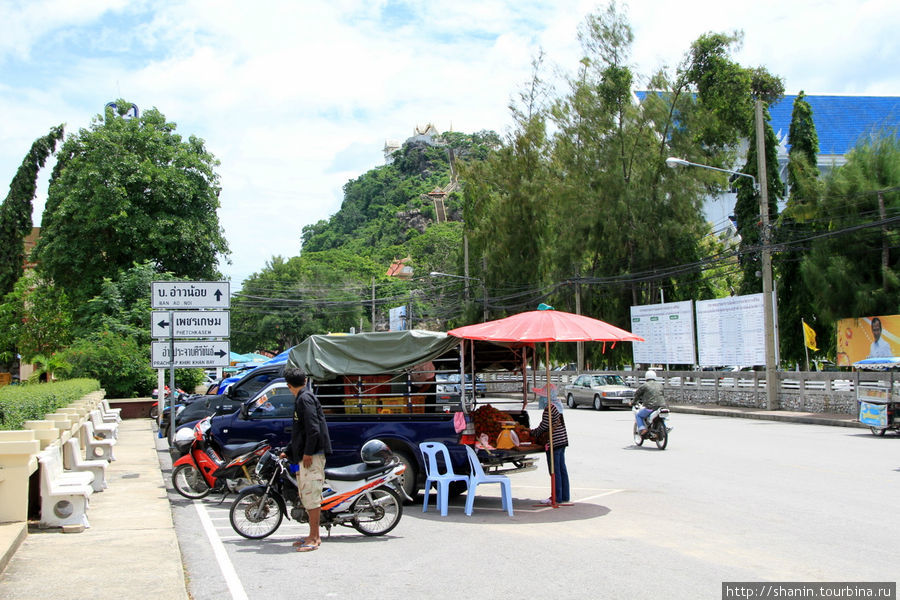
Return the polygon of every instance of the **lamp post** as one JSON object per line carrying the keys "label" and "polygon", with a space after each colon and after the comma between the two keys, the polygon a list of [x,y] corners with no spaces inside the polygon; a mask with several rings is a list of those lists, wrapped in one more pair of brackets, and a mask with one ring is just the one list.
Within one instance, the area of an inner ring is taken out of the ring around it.
{"label": "lamp post", "polygon": [[665,162],[671,168],[686,166],[703,168],[749,178],[752,180],[754,190],[759,197],[762,227],[761,246],[761,267],[763,280],[764,332],[766,388],[767,409],[774,410],[778,408],[775,354],[775,342],[774,333],[776,317],[773,302],[773,286],[769,232],[768,196],[765,181],[765,153],[761,113],[761,103],[757,101],[756,125],[757,129],[757,152],[759,159],[759,171],[762,182],[758,182],[755,176],[741,172],[701,164],[674,157],[667,158]]}
{"label": "lamp post", "polygon": [[432,277],[447,277],[466,280],[467,281],[472,280],[481,282],[482,290],[483,314],[483,322],[487,322],[488,318],[488,298],[486,290],[486,286],[484,280],[479,278],[458,275],[439,272],[431,272],[428,274]]}

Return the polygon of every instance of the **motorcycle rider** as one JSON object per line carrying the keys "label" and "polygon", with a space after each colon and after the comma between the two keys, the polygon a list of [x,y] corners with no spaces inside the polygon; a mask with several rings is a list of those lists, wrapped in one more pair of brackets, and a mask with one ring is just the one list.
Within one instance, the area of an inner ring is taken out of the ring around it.
{"label": "motorcycle rider", "polygon": [[658,381],[656,373],[652,370],[648,370],[645,374],[645,382],[640,386],[635,394],[633,401],[634,404],[640,403],[644,406],[635,413],[635,418],[638,429],[640,435],[644,435],[647,431],[645,420],[652,412],[658,408],[667,406],[664,396],[662,385]]}

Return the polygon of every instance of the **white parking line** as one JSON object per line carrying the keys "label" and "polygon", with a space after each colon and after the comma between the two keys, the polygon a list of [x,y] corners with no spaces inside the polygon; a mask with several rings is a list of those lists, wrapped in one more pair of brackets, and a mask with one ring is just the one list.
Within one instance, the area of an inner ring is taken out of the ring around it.
{"label": "white parking line", "polygon": [[209,540],[218,564],[231,595],[234,600],[248,600],[248,597],[230,560],[220,538],[204,505],[201,501],[194,500],[193,503],[197,511],[201,523]]}

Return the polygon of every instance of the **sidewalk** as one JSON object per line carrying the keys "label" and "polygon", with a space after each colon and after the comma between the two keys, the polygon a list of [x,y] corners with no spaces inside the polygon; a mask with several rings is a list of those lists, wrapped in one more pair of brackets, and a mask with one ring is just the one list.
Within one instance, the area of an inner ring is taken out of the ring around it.
{"label": "sidewalk", "polygon": [[859,428],[868,428],[859,422],[855,415],[836,413],[799,412],[780,410],[771,411],[766,409],[710,405],[684,405],[670,404],[669,409],[673,412],[721,416],[725,417],[757,419],[798,423]]}
{"label": "sidewalk", "polygon": [[[151,419],[125,419],[119,426],[119,436],[115,451],[116,461],[110,463],[107,472],[108,488],[91,496],[87,515],[91,526],[81,533],[65,534],[53,529],[41,530],[33,525],[0,576],[0,598],[12,600],[40,600],[82,598],[97,600],[120,600],[133,597],[154,597],[179,600],[188,600],[181,556],[165,485],[162,477]],[[0,525],[0,555],[15,548],[15,539],[23,528],[22,524]]]}

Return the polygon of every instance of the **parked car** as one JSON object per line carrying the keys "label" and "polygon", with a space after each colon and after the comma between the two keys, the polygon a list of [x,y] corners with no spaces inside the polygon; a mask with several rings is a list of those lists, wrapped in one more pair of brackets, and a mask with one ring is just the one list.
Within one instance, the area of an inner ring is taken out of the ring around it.
{"label": "parked car", "polygon": [[[460,394],[460,375],[456,372],[438,380],[438,401],[458,401]],[[479,397],[486,397],[487,387],[481,378],[476,375],[475,382],[475,391]],[[471,395],[472,389],[472,375],[466,372],[465,377],[465,388],[468,394]]]}
{"label": "parked car", "polygon": [[599,410],[609,407],[631,407],[635,393],[635,389],[627,385],[621,376],[613,374],[582,374],[577,377],[574,382],[565,386],[565,396],[568,407],[575,408],[582,405],[593,406],[594,409]]}

